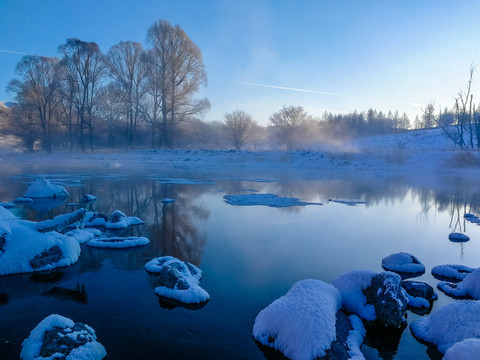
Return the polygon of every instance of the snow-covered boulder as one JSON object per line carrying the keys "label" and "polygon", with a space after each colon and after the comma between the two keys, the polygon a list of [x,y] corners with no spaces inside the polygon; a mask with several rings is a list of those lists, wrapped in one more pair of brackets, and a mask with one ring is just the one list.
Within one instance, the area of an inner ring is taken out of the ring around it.
{"label": "snow-covered boulder", "polygon": [[153,275],[157,276],[160,286],[155,288],[155,293],[160,296],[167,298],[176,300],[182,303],[189,304],[196,304],[205,302],[211,297],[204,289],[199,286],[199,282],[202,276],[202,272],[199,268],[188,262],[184,262],[174,257],[168,256],[151,259],[145,266],[145,270]]}
{"label": "snow-covered boulder", "polygon": [[413,281],[405,281],[405,280],[401,282],[402,288],[406,291],[408,299],[408,306],[416,308],[428,308],[434,300],[438,299],[438,295],[434,291],[432,287],[428,284],[423,282]]}
{"label": "snow-covered boulder", "polygon": [[418,319],[411,323],[410,327],[414,336],[422,340],[433,344],[437,346],[440,352],[444,353],[455,344],[470,338],[480,338],[480,301],[460,300],[453,303],[448,304],[437,310],[430,315]]}
{"label": "snow-covered boulder", "polygon": [[477,300],[480,300],[480,268],[477,268],[472,272],[465,277],[461,282],[457,283],[452,283],[444,281],[440,282],[437,287],[444,292],[449,295],[457,297],[470,297]]}
{"label": "snow-covered boulder", "polygon": [[150,240],[144,237],[107,237],[105,238],[95,238],[87,242],[87,246],[99,248],[118,248],[116,249],[144,246],[150,243]]}
{"label": "snow-covered boulder", "polygon": [[123,212],[119,210],[116,210],[112,212],[110,216],[110,220],[103,225],[108,229],[123,229],[128,227],[132,225],[136,225],[143,224],[145,223],[137,217],[132,217],[126,216]]}
{"label": "snow-covered boulder", "polygon": [[70,195],[63,186],[59,185],[52,184],[48,179],[40,178],[30,185],[27,190],[23,197],[30,198],[47,198],[51,197],[56,198],[64,198]]}
{"label": "snow-covered boulder", "polygon": [[20,357],[23,360],[57,359],[80,360],[98,360],[103,359],[106,355],[106,349],[97,340],[95,331],[89,326],[59,315],[54,314],[48,316],[37,325],[31,332],[28,338],[23,341]]}
{"label": "snow-covered boulder", "polygon": [[97,200],[97,197],[93,195],[89,194],[85,194],[82,196],[82,200],[86,202],[92,202]]}
{"label": "snow-covered boulder", "polygon": [[449,234],[449,240],[453,242],[466,242],[470,240],[470,237],[464,234],[454,232]]}
{"label": "snow-covered boulder", "polygon": [[442,279],[462,280],[469,274],[476,269],[462,265],[452,264],[447,264],[445,265],[440,265],[433,267],[431,271],[433,276],[438,279]]}
{"label": "snow-covered boulder", "polygon": [[75,229],[67,232],[65,235],[74,238],[79,244],[83,244],[87,242],[96,237],[100,236],[102,233],[100,230],[91,228],[85,228],[83,229]]}
{"label": "snow-covered boulder", "polygon": [[480,339],[474,338],[469,338],[455,344],[446,350],[443,360],[476,360],[480,359]]}
{"label": "snow-covered boulder", "polygon": [[[294,360],[311,360],[326,357],[327,353],[333,346],[342,348],[348,358],[360,355],[359,347],[363,341],[365,331],[360,319],[353,314],[348,320],[344,314],[337,316],[341,305],[341,297],[339,291],[334,287],[319,280],[307,279],[294,284],[286,294],[275,301],[260,312],[256,318],[253,330],[253,336],[257,342],[264,346],[270,347],[281,352],[288,358]],[[342,331],[347,333],[346,339],[342,341],[342,345],[333,343],[337,341],[337,323],[345,323],[345,320],[353,324]]]}
{"label": "snow-covered boulder", "polygon": [[418,274],[425,272],[425,266],[414,256],[408,253],[403,252],[399,252],[385,257],[382,261],[382,268],[387,271],[391,271],[399,273]]}
{"label": "snow-covered boulder", "polygon": [[6,275],[18,273],[24,273],[36,271],[50,270],[57,267],[61,267],[71,265],[77,261],[80,254],[80,246],[76,240],[67,236],[54,232],[41,233],[21,221],[0,221],[0,275]]}
{"label": "snow-covered boulder", "polygon": [[406,293],[400,285],[401,279],[399,275],[391,272],[385,272],[378,274],[370,271],[354,270],[341,275],[334,279],[331,283],[340,291],[342,298],[342,306],[346,311],[354,313],[366,320],[371,321],[376,320],[388,326],[395,327],[399,327],[407,321],[404,317],[408,300]]}

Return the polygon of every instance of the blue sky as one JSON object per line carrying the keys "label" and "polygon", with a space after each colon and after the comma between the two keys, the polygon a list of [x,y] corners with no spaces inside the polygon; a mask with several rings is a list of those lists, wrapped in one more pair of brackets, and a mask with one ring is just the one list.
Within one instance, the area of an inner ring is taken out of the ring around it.
{"label": "blue sky", "polygon": [[[86,41],[96,41],[104,52],[120,41],[133,40],[146,46],[145,33],[155,20],[164,19],[181,26],[202,51],[208,78],[208,87],[198,95],[209,97],[212,107],[205,120],[221,120],[225,112],[240,109],[249,112],[260,123],[266,124],[270,115],[285,105],[300,105],[313,115],[320,115],[325,111],[340,112],[361,111],[369,108],[405,112],[413,119],[416,114],[421,114],[421,106],[433,99],[438,106],[451,106],[457,93],[465,87],[471,63],[480,63],[480,1],[378,1],[323,1],[251,0],[192,1],[172,0],[117,1],[88,0],[76,1],[0,0],[0,100],[13,100],[13,95],[4,91],[8,83],[15,75],[14,70],[22,55],[5,51],[10,51],[47,56],[58,56],[57,49],[67,38],[76,37]],[[480,79],[473,84],[475,92],[480,98]],[[480,67],[475,75],[480,78]]]}

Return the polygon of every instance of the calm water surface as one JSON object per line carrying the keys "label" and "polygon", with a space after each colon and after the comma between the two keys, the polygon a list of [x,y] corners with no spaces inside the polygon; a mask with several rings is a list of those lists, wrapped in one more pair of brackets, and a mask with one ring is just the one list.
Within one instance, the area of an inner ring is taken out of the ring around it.
{"label": "calm water surface", "polygon": [[[51,272],[0,277],[0,359],[18,359],[22,342],[44,317],[56,313],[93,326],[110,359],[265,359],[251,336],[254,320],[259,311],[286,292],[294,282],[308,278],[320,279],[327,282],[347,271],[357,269],[381,271],[381,259],[394,252],[405,251],[414,254],[425,264],[428,271],[417,279],[436,287],[437,282],[430,274],[431,267],[439,264],[454,263],[477,267],[480,250],[480,227],[463,221],[464,212],[479,212],[480,190],[472,184],[451,177],[435,190],[428,187],[412,187],[405,180],[393,178],[302,180],[286,176],[270,177],[271,183],[254,178],[239,180],[226,177],[200,180],[214,180],[212,185],[162,184],[159,179],[169,177],[159,172],[146,174],[111,171],[36,171],[0,174],[0,201],[10,201],[24,194],[29,181],[40,175],[64,185],[71,194],[65,203],[44,201],[12,208],[15,214],[27,219],[42,220],[83,207],[108,214],[117,208],[128,215],[141,217],[147,224],[128,229],[123,235],[147,236],[152,243],[145,247],[121,250],[97,249],[83,245],[79,261],[72,266]],[[169,254],[199,266],[205,273],[200,285],[210,293],[212,299],[200,309],[191,309],[160,301],[154,292],[157,280],[144,271],[144,264],[153,258]],[[362,349],[366,359],[441,359],[437,351],[417,342],[407,329],[386,334],[384,330],[370,329]],[[225,194],[242,194],[255,192],[277,194],[325,204],[281,209],[262,206],[239,207],[226,204],[223,200]],[[448,234],[453,231],[466,232],[472,240],[462,244],[449,242]],[[365,205],[351,206],[327,201],[331,199],[366,201]],[[432,311],[454,300],[437,291],[439,298]],[[80,197],[87,193],[97,196],[99,201],[81,204]],[[161,204],[161,198],[175,198],[175,204]],[[408,323],[420,316],[408,311]],[[67,290],[84,289],[77,297]],[[53,293],[52,288],[64,288],[60,293]],[[79,206],[66,205],[77,202]]]}

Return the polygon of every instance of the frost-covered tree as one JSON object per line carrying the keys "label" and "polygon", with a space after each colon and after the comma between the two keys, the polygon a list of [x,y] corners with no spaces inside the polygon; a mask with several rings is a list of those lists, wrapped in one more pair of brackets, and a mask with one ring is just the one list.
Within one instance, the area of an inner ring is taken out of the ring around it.
{"label": "frost-covered tree", "polygon": [[309,129],[313,122],[313,118],[309,114],[304,111],[303,107],[299,106],[284,106],[282,109],[270,116],[270,128],[273,135],[274,139],[280,146],[284,147],[287,151],[295,149],[298,145],[302,143]]}
{"label": "frost-covered tree", "polygon": [[254,122],[253,118],[249,114],[241,110],[237,110],[230,113],[225,113],[223,125],[225,133],[227,140],[236,148],[234,149],[240,150],[247,140],[251,134],[252,129],[253,131]]}

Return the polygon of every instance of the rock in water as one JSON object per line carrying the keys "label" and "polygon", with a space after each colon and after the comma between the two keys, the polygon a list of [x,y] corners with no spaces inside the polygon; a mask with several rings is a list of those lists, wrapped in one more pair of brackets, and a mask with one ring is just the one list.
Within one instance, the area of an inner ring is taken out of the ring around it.
{"label": "rock in water", "polygon": [[367,299],[367,303],[373,304],[377,315],[377,320],[385,325],[398,328],[403,325],[406,321],[404,316],[408,301],[405,291],[400,285],[401,277],[397,274],[389,272],[384,272],[374,276],[370,286],[363,291]]}

